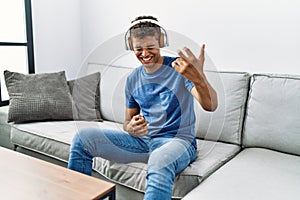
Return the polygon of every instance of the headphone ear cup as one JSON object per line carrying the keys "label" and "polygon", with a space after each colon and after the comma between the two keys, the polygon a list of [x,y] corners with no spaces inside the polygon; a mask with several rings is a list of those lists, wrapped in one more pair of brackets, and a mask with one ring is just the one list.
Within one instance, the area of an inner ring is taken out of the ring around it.
{"label": "headphone ear cup", "polygon": [[160,48],[165,47],[165,34],[163,33],[160,34],[159,44]]}
{"label": "headphone ear cup", "polygon": [[128,37],[127,44],[128,44],[128,48],[133,51],[133,46],[132,42],[131,37]]}

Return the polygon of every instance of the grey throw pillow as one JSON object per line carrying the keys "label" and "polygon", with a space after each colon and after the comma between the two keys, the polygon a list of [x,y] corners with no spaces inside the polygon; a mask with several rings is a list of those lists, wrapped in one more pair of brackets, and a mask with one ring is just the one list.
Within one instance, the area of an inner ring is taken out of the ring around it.
{"label": "grey throw pillow", "polygon": [[72,110],[73,106],[72,99],[69,89],[64,71],[54,73],[32,74],[24,74],[5,70],[4,75],[8,92],[10,98],[9,105],[8,122],[25,122],[30,121],[53,120],[62,120],[73,119],[73,114]]}
{"label": "grey throw pillow", "polygon": [[68,81],[68,83],[75,107],[73,115],[74,116],[74,120],[86,120],[99,121],[103,121],[101,117],[100,110],[100,72],[99,72],[92,74],[73,80]]}

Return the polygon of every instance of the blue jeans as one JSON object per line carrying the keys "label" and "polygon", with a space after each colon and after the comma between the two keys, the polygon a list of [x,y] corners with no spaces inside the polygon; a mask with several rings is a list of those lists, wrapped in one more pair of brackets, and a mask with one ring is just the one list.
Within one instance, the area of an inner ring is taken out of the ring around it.
{"label": "blue jeans", "polygon": [[194,146],[188,141],[178,138],[166,138],[160,137],[154,138],[150,138],[146,136],[142,137],[134,137],[123,131],[106,130],[92,128],[94,129],[84,129],[78,132],[74,137],[71,147],[68,168],[78,171],[85,174],[91,175],[92,171],[93,157],[101,157],[105,159],[121,163],[139,162],[148,163],[147,168],[147,173],[146,177],[147,183],[144,199],[151,200],[164,200],[171,199],[173,183],[176,175],[187,167],[190,163],[196,159],[196,151]]}

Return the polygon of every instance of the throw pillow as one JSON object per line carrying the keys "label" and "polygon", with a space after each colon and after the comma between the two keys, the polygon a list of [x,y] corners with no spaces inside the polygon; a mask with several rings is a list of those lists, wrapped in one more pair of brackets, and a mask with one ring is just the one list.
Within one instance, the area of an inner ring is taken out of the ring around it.
{"label": "throw pillow", "polygon": [[92,74],[73,80],[68,81],[68,83],[75,107],[73,115],[74,116],[74,120],[84,120],[103,121],[101,117],[100,110],[100,86],[99,88],[100,80],[100,72],[99,72]]}
{"label": "throw pillow", "polygon": [[8,118],[8,122],[25,122],[30,121],[53,120],[62,120],[73,119],[73,114],[72,109],[73,105],[71,96],[64,71],[53,73],[31,74],[24,74],[5,70],[4,75],[8,92],[10,98]]}

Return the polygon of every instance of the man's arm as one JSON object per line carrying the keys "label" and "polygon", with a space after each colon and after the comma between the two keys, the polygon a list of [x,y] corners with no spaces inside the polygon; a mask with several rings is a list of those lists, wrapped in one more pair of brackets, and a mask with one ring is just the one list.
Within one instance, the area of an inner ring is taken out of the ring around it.
{"label": "man's arm", "polygon": [[204,60],[204,51],[205,45],[202,45],[200,54],[198,58],[187,48],[183,48],[187,55],[184,55],[182,51],[179,51],[178,54],[180,57],[173,62],[172,65],[176,71],[192,82],[193,82],[194,86],[191,91],[191,93],[205,110],[210,111],[215,111],[218,105],[217,93],[210,84],[207,79],[205,75],[203,70]]}
{"label": "man's arm", "polygon": [[217,93],[215,91],[209,83],[205,77],[201,80],[198,81],[200,82],[192,82],[194,83],[194,87],[192,88],[191,93],[193,95],[203,108],[204,110],[209,111],[215,111],[218,105]]}
{"label": "man's arm", "polygon": [[134,136],[143,136],[148,134],[147,122],[144,118],[144,117],[140,115],[140,109],[138,108],[126,108],[125,115],[125,121],[123,125],[123,129],[130,134]]}

